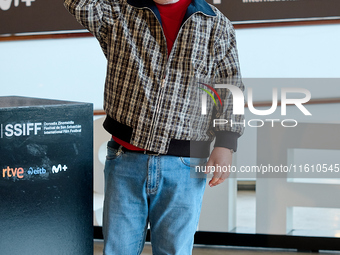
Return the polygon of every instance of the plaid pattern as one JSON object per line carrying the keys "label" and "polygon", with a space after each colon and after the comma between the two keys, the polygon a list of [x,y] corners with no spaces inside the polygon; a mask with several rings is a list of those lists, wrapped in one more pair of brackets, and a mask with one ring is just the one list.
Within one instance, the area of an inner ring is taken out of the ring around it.
{"label": "plaid pattern", "polygon": [[[138,0],[134,5],[123,0],[64,0],[66,7],[73,16],[97,38],[108,61],[107,73],[104,96],[104,108],[109,117],[123,124],[133,128],[130,143],[135,146],[159,153],[166,153],[171,139],[186,140],[191,140],[190,123],[192,119],[202,117],[191,114],[190,85],[198,78],[210,79],[230,77],[236,77],[240,76],[238,57],[236,47],[234,30],[229,20],[214,7],[209,5],[203,0],[194,0],[188,9],[185,19],[168,59],[166,41],[163,33],[160,19],[153,1],[147,0]],[[198,140],[213,140],[213,132],[209,123],[205,123],[204,128],[199,130]],[[243,131],[243,126],[226,127],[225,131],[235,132],[241,135]],[[230,118],[232,114],[232,106],[226,109],[220,117]],[[243,85],[239,82],[238,86],[243,89]],[[143,4],[147,6],[137,6]]]}

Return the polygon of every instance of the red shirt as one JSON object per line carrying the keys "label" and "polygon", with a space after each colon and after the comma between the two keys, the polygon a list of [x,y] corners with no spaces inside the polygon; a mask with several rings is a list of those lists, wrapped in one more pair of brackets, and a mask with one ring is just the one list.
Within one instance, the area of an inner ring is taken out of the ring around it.
{"label": "red shirt", "polygon": [[191,2],[191,0],[179,0],[178,2],[171,4],[163,5],[155,3],[160,13],[162,24],[163,30],[166,38],[168,51],[168,56],[170,53],[173,45],[175,41],[180,28],[187,9]]}
{"label": "red shirt", "polygon": [[[187,9],[191,2],[191,0],[179,0],[178,2],[171,4],[163,5],[155,3],[160,13],[162,24],[163,29],[166,39],[168,51],[168,56],[170,53],[172,48],[175,41],[180,28]],[[112,136],[113,140],[129,150],[134,150],[141,151],[145,149],[142,149],[137,147],[114,136]]]}

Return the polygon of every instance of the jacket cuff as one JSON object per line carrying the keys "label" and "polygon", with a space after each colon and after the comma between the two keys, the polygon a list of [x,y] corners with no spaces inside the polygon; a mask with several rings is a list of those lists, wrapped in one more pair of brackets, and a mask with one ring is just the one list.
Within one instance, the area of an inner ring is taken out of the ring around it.
{"label": "jacket cuff", "polygon": [[241,136],[238,133],[229,131],[215,131],[216,137],[214,147],[222,147],[226,148],[231,149],[235,152],[237,151],[237,144],[238,138]]}

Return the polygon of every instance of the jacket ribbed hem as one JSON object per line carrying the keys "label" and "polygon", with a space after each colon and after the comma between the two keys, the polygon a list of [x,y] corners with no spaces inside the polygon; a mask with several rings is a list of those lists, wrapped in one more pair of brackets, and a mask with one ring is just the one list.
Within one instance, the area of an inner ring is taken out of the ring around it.
{"label": "jacket ribbed hem", "polygon": [[[212,142],[206,141],[197,141],[183,140],[171,139],[167,153],[161,155],[168,155],[182,157],[192,157],[205,158],[209,157],[210,153],[210,143]],[[104,129],[112,135],[124,141],[129,143],[133,132],[132,128],[126,125],[122,124],[108,116],[107,116],[103,124]],[[138,153],[143,153],[143,151],[131,151]]]}

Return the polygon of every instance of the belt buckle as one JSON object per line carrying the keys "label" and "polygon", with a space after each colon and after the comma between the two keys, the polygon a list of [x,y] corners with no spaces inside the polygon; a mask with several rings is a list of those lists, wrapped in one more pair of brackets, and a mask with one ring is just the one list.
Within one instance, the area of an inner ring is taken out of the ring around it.
{"label": "belt buckle", "polygon": [[152,151],[144,150],[144,153],[145,155],[158,156],[161,154],[159,153],[157,153]]}

